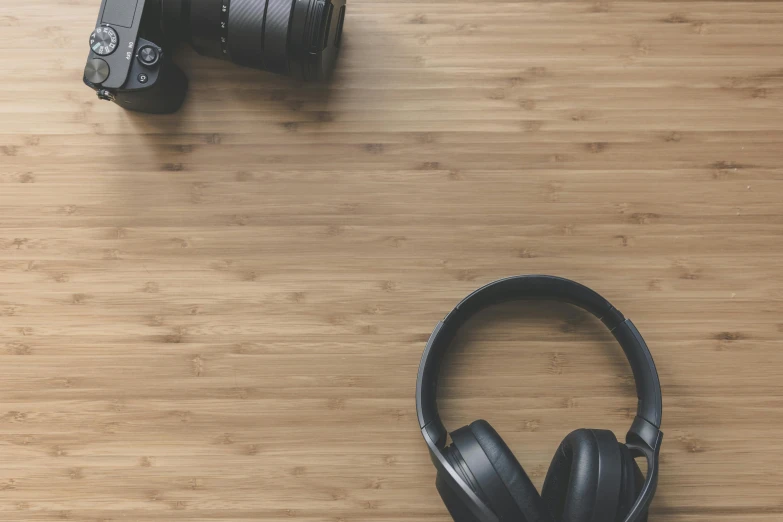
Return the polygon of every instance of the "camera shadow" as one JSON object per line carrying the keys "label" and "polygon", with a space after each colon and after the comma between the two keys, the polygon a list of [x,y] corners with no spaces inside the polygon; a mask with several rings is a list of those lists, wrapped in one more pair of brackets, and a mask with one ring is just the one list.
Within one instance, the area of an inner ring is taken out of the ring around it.
{"label": "camera shadow", "polygon": [[331,121],[330,102],[339,87],[340,63],[331,79],[323,82],[306,82],[291,77],[237,65],[229,61],[225,61],[199,55],[190,46],[180,46],[175,53],[175,64],[182,69],[189,81],[188,93],[182,106],[176,113],[157,115],[128,111],[128,119],[140,136],[144,137],[153,145],[159,144],[162,137],[188,133],[210,121],[221,121],[232,113],[263,113],[266,118],[292,128],[305,123],[327,123]]}

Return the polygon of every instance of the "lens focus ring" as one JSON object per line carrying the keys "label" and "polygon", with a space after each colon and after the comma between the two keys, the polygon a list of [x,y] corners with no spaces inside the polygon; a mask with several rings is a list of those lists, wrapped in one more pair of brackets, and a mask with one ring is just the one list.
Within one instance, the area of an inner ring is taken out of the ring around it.
{"label": "lens focus ring", "polygon": [[268,0],[265,37],[264,39],[265,59],[265,68],[272,72],[283,74],[288,73],[288,34],[293,4],[293,0]]}
{"label": "lens focus ring", "polygon": [[228,49],[233,61],[241,65],[257,68],[265,68],[264,53],[265,2],[261,0],[231,0],[228,28]]}

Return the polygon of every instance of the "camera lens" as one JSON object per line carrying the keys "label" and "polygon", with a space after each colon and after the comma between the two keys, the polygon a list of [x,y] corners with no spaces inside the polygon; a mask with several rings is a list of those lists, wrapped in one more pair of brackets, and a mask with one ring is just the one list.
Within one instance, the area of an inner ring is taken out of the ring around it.
{"label": "camera lens", "polygon": [[162,26],[167,34],[192,45],[199,54],[226,59],[240,65],[261,69],[280,74],[286,74],[305,80],[317,81],[327,78],[333,70],[339,50],[347,0],[160,0]]}

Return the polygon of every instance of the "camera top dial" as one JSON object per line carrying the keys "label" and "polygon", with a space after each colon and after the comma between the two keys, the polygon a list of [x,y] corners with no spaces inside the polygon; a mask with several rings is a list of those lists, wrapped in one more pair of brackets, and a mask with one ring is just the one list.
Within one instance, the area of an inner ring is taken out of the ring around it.
{"label": "camera top dial", "polygon": [[107,56],[113,53],[117,49],[118,41],[118,36],[115,30],[108,26],[102,26],[95,29],[90,38],[90,47],[94,53],[100,56]]}

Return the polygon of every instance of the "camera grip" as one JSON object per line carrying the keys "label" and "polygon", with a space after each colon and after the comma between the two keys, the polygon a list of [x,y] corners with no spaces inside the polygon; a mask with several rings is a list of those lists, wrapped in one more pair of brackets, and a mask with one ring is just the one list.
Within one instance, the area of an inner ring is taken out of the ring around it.
{"label": "camera grip", "polygon": [[134,64],[126,84],[115,95],[114,102],[125,109],[139,112],[157,114],[169,114],[177,111],[183,103],[188,89],[188,79],[182,70],[168,58],[164,57],[158,66],[156,71],[150,72],[138,64]]}

